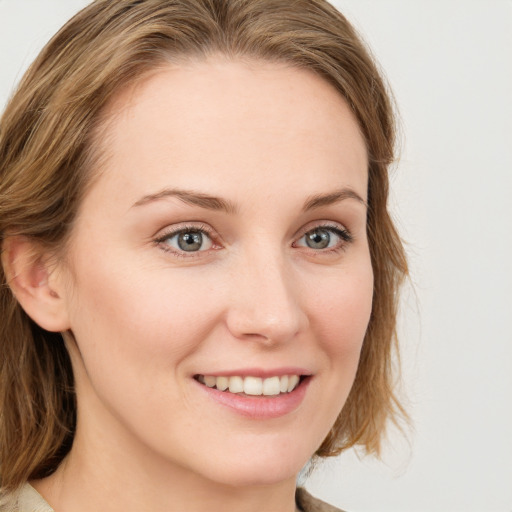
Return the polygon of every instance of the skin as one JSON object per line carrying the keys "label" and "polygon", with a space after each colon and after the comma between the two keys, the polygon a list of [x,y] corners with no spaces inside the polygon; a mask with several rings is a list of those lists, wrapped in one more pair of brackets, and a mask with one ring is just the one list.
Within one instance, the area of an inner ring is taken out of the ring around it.
{"label": "skin", "polygon": [[[54,269],[49,282],[62,305],[67,341],[75,374],[78,404],[78,426],[72,451],[53,476],[33,484],[57,511],[78,512],[87,510],[294,511],[295,476],[323,441],[350,392],[371,310],[373,279],[366,230],[367,154],[358,126],[345,101],[330,85],[310,72],[275,63],[230,61],[220,57],[161,70],[136,88],[121,93],[109,108],[115,115],[108,129],[107,161],[81,205],[65,259]],[[293,412],[277,418],[258,420],[246,417],[212,400],[192,377],[240,368],[272,369],[291,366],[305,368],[312,376],[303,401]],[[164,236],[185,226],[209,231],[201,250],[186,253],[176,248],[176,239]],[[179,189],[221,198],[227,209],[213,209],[159,193]],[[321,249],[308,247],[304,235],[328,224],[331,247]],[[326,196],[344,190],[335,202],[304,209],[314,196]],[[346,242],[332,230],[332,226],[350,233],[353,241]]]}

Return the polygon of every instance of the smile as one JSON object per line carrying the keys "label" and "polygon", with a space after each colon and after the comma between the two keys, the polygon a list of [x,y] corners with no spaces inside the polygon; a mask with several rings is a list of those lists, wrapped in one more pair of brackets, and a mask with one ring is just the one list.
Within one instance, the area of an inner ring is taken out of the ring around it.
{"label": "smile", "polygon": [[263,378],[252,376],[240,377],[242,376],[217,376],[199,375],[195,377],[200,383],[210,388],[214,388],[218,390],[236,394],[242,393],[251,396],[277,396],[281,394],[289,393],[296,389],[300,382],[300,376],[295,374],[290,375],[274,376]]}

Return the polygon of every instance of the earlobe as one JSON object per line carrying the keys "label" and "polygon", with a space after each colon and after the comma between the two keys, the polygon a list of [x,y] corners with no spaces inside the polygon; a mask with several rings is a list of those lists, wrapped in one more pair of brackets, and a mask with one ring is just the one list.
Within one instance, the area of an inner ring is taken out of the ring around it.
{"label": "earlobe", "polygon": [[58,275],[58,270],[50,268],[48,255],[44,253],[38,245],[25,237],[19,236],[9,236],[2,242],[2,265],[6,274],[7,282],[13,293],[23,309],[39,326],[46,330],[54,332],[61,332],[69,329],[68,321],[67,308],[62,280]]}

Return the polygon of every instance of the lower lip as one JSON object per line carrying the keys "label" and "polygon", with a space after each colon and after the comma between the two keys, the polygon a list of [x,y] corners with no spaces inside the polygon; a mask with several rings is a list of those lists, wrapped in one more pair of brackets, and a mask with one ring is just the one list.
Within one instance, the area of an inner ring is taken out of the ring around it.
{"label": "lower lip", "polygon": [[300,384],[291,392],[273,396],[249,396],[236,394],[225,391],[221,391],[214,388],[210,388],[196,381],[196,384],[212,399],[220,404],[229,408],[241,415],[254,419],[270,419],[284,416],[298,409],[304,398],[311,379],[311,376],[301,380]]}

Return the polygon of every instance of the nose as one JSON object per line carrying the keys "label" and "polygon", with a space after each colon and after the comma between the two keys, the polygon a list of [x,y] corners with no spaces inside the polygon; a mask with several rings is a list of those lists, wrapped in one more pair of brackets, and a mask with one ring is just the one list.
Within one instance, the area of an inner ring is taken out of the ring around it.
{"label": "nose", "polygon": [[229,309],[227,313],[227,322],[228,328],[232,335],[239,339],[256,341],[265,345],[274,345],[284,343],[293,339],[307,328],[309,322],[307,314],[302,304],[298,286],[291,267],[280,254],[271,255],[262,250],[262,254],[255,255],[240,262],[238,268],[231,277]]}

